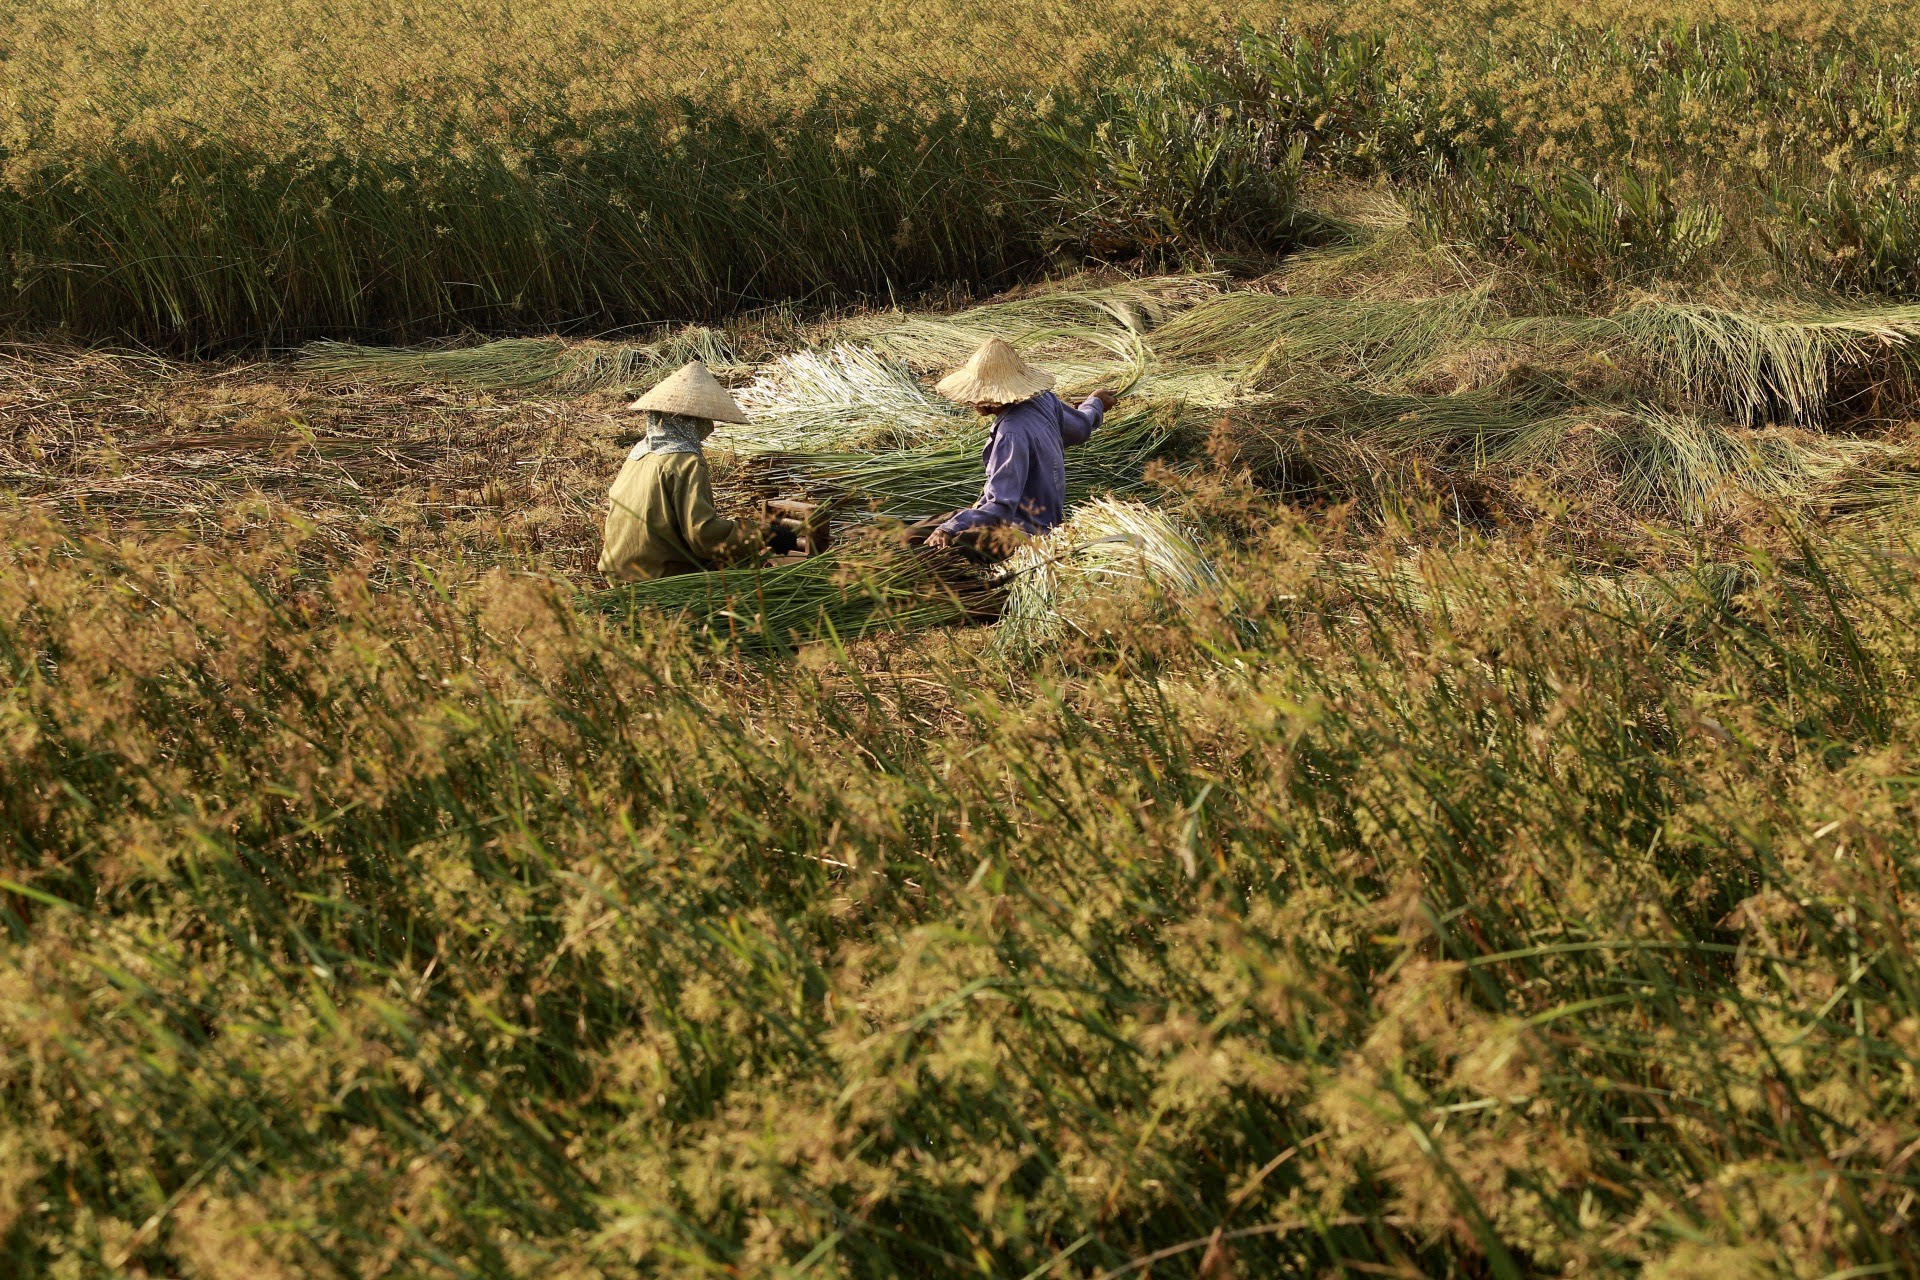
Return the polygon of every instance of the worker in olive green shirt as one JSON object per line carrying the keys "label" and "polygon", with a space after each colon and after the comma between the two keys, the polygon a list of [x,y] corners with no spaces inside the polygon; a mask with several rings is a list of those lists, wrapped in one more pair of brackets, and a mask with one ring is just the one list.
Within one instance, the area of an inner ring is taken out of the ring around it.
{"label": "worker in olive green shirt", "polygon": [[720,515],[713,502],[711,484],[702,443],[719,421],[744,422],[746,418],[729,393],[701,363],[695,360],[628,407],[647,415],[644,439],[633,449],[612,487],[599,569],[617,581],[635,581],[721,568],[753,556],[765,545],[777,553],[792,551],[798,542],[788,530],[764,531]]}

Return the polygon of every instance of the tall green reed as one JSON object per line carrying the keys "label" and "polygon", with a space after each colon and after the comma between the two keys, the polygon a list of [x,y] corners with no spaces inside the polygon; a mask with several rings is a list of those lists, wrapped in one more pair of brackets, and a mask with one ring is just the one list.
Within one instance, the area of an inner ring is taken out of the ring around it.
{"label": "tall green reed", "polygon": [[404,340],[471,328],[624,324],[719,315],[750,304],[799,299],[818,304],[955,280],[994,281],[1027,270],[1041,251],[1039,217],[1053,164],[1037,141],[1016,150],[993,136],[991,110],[949,111],[923,121],[907,100],[881,95],[854,103],[825,100],[771,119],[665,102],[607,129],[581,124],[579,135],[524,138],[524,157],[478,145],[404,163],[369,156],[268,160],[221,140],[53,161],[0,194],[0,240],[13,264],[12,320],[194,348],[330,336]]}
{"label": "tall green reed", "polygon": [[442,146],[409,160],[327,144],[268,156],[231,137],[13,157],[0,205],[0,236],[13,280],[9,322],[195,349],[329,337],[395,340],[477,329],[613,326],[704,318],[767,302],[833,303],[948,285],[1004,282],[1087,257],[1266,255],[1339,230],[1301,209],[1300,186],[1313,173],[1386,180],[1413,194],[1429,232],[1588,294],[1727,271],[1852,292],[1911,293],[1911,122],[1919,78],[1901,41],[1757,34],[1731,22],[1690,21],[1651,31],[1550,24],[1532,32],[1442,22],[1429,31],[1291,26],[1251,31],[1157,62],[1134,58],[1077,87],[1028,94],[983,80],[934,108],[910,81],[759,109],[662,99],[607,121],[546,101],[511,138],[468,138],[449,120]]}

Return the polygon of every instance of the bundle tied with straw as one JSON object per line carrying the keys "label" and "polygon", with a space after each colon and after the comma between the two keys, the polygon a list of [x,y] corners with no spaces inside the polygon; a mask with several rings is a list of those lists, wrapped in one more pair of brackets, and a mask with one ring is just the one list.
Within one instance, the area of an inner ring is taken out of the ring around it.
{"label": "bundle tied with straw", "polygon": [[995,643],[1004,649],[1028,651],[1072,632],[1091,634],[1099,613],[1120,603],[1189,601],[1218,587],[1217,574],[1192,533],[1162,511],[1138,502],[1098,499],[1077,507],[1063,525],[1023,546],[1007,561],[998,580],[1006,598]]}
{"label": "bundle tied with straw", "polygon": [[974,414],[923,389],[905,364],[863,345],[838,344],[822,349],[809,349],[782,356],[767,364],[736,397],[752,418],[751,424],[724,428],[715,438],[715,445],[745,454],[804,451],[908,448],[935,445],[966,435],[975,429]]}

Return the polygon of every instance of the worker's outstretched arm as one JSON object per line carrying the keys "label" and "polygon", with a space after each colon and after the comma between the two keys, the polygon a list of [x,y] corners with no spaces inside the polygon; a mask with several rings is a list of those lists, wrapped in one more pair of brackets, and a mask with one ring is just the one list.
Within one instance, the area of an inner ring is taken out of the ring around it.
{"label": "worker's outstretched arm", "polygon": [[713,502],[710,476],[702,458],[691,472],[683,492],[683,525],[692,548],[706,560],[710,567],[720,567],[734,562],[755,548],[758,542],[755,531],[743,524],[720,515]]}
{"label": "worker's outstretched arm", "polygon": [[1102,423],[1109,402],[1104,398],[1112,393],[1101,392],[1089,397],[1076,410],[1062,403],[1060,407],[1060,427],[1063,443],[1068,446],[1084,443]]}
{"label": "worker's outstretched arm", "polygon": [[1014,522],[1024,498],[1031,462],[1031,452],[1025,438],[1017,432],[996,428],[985,455],[987,477],[982,499],[974,507],[961,511],[940,526],[941,531],[952,534],[980,526]]}

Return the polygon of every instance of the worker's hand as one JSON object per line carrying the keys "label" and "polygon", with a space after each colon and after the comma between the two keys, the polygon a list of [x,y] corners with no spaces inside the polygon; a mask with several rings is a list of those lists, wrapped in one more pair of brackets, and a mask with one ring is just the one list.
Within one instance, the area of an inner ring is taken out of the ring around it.
{"label": "worker's hand", "polygon": [[942,528],[938,528],[927,539],[925,545],[930,548],[939,549],[952,546],[954,541],[954,535]]}
{"label": "worker's hand", "polygon": [[795,552],[799,546],[799,539],[794,531],[776,523],[769,530],[767,541],[768,549],[778,556]]}
{"label": "worker's hand", "polygon": [[1104,411],[1110,411],[1117,403],[1120,398],[1120,393],[1109,390],[1099,390],[1094,392],[1092,398],[1100,401]]}

